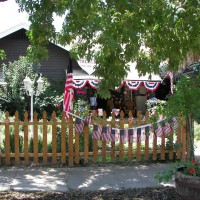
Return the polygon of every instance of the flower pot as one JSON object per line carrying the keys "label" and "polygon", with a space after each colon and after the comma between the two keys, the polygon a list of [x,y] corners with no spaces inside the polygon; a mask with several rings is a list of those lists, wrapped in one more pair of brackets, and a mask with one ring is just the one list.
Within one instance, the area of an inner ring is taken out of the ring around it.
{"label": "flower pot", "polygon": [[193,176],[187,175],[185,175],[179,172],[176,172],[175,177],[176,192],[185,200],[199,200],[200,198],[200,177]]}

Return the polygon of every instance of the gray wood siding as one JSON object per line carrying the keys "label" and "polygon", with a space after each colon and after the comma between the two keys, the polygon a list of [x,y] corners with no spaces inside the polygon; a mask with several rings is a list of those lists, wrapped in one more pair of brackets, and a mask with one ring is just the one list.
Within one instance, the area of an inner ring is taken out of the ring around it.
{"label": "gray wood siding", "polygon": [[[66,50],[52,43],[51,42],[47,48],[49,52],[48,60],[44,60],[40,61],[41,66],[40,71],[44,77],[48,78],[50,82],[59,82],[65,80],[66,75],[66,71],[69,59],[69,52]],[[25,30],[20,30],[10,35],[0,39],[0,49],[4,49],[6,54],[6,59],[2,61],[0,59],[0,66],[4,63],[8,64],[8,62],[13,62],[14,60],[18,60],[20,56],[25,56],[28,45],[30,44],[25,34]],[[80,74],[83,75],[89,75],[76,63],[78,62],[73,62],[73,69],[74,75]]]}

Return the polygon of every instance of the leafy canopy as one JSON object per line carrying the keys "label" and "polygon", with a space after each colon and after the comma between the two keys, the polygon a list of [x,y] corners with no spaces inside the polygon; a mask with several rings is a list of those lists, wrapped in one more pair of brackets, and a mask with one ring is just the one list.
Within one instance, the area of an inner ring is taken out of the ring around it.
{"label": "leafy canopy", "polygon": [[[200,4],[199,0],[139,0],[132,1],[128,0],[115,0],[111,1],[105,0],[64,0],[66,1],[48,0],[39,1],[31,0],[15,0],[20,5],[21,11],[27,11],[29,14],[29,19],[31,23],[29,37],[33,46],[28,50],[34,58],[40,59],[47,54],[46,49],[42,48],[48,44],[49,40],[65,46],[70,44],[72,48],[70,53],[73,58],[79,59],[85,56],[89,61],[93,57],[96,62],[95,75],[103,78],[98,93],[105,98],[109,97],[108,89],[113,88],[121,83],[125,76],[129,68],[128,62],[137,61],[137,68],[141,74],[152,73],[158,73],[160,63],[167,60],[168,61],[170,70],[176,70],[181,61],[185,58],[188,52],[199,53],[200,47]],[[59,16],[64,16],[64,20],[61,31],[57,33],[53,24],[54,20],[53,17],[55,14]]]}

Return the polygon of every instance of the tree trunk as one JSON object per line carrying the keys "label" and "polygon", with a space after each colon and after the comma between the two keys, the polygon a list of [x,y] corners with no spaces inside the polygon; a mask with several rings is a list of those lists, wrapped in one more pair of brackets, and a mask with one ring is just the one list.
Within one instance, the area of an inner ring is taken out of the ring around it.
{"label": "tree trunk", "polygon": [[188,152],[190,160],[194,160],[195,159],[194,154],[194,120],[192,115],[190,114],[186,116],[186,120],[187,136],[187,140],[188,140],[187,144],[189,145],[188,150],[190,152]]}

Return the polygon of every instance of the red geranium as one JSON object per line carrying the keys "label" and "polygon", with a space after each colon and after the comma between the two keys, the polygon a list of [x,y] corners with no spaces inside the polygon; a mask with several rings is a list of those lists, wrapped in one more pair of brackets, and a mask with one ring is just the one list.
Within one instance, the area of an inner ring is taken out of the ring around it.
{"label": "red geranium", "polygon": [[59,105],[55,106],[58,108],[56,109],[61,109],[61,106]]}
{"label": "red geranium", "polygon": [[190,174],[192,174],[196,173],[196,170],[192,168],[190,168],[189,171]]}
{"label": "red geranium", "polygon": [[196,164],[196,161],[194,160],[191,161],[192,164]]}

